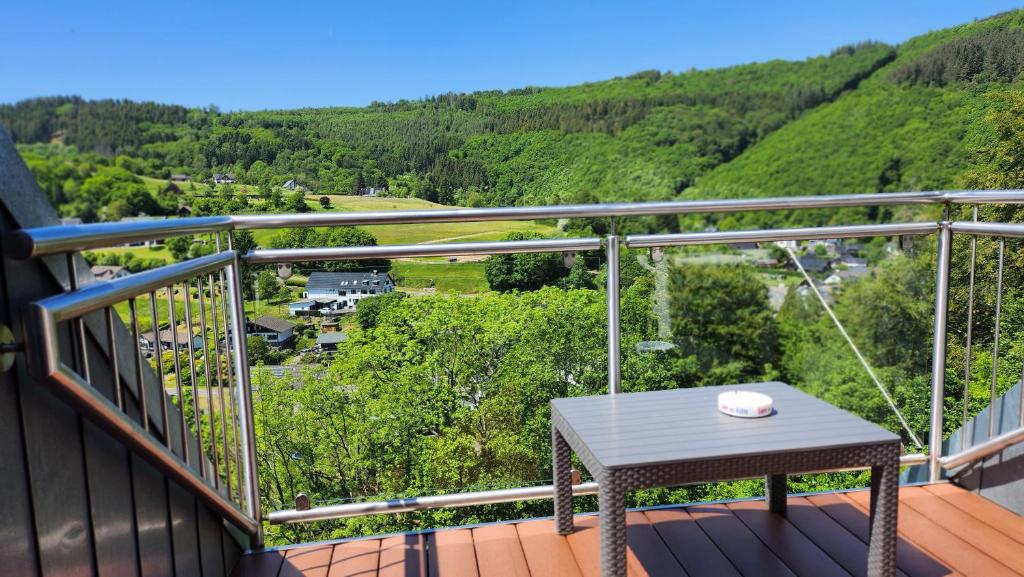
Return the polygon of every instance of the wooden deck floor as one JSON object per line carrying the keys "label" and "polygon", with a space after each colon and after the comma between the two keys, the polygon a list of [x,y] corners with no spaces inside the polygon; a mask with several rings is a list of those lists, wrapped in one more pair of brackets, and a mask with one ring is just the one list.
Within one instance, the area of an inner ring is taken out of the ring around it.
{"label": "wooden deck floor", "polygon": [[[630,577],[693,576],[801,576],[818,577],[860,575],[865,574],[868,495],[866,491],[791,497],[786,517],[768,513],[762,500],[630,512],[627,516],[629,549],[628,564]],[[566,537],[556,535],[552,520],[535,520],[389,537],[292,548],[245,555],[232,575],[242,577],[600,577],[597,516],[577,516],[575,533]],[[1024,575],[1024,518],[982,498],[947,483],[921,487],[903,487],[900,494],[898,565],[901,576],[975,575],[989,577]]]}

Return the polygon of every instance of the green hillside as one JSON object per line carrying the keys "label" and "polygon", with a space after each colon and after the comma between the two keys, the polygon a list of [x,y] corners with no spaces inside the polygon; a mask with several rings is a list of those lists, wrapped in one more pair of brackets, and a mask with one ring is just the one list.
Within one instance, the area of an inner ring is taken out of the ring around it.
{"label": "green hillside", "polygon": [[[188,173],[200,182],[216,172],[230,172],[243,186],[280,185],[291,179],[317,194],[351,194],[365,187],[385,188],[390,196],[415,197],[448,205],[499,206],[585,200],[665,199],[674,197],[702,175],[808,110],[838,97],[892,58],[893,48],[875,43],[864,43],[800,62],[776,61],[684,73],[641,72],[627,77],[563,88],[540,88],[443,95],[414,102],[378,103],[365,108],[335,108],[231,113],[124,101],[87,101],[74,97],[50,97],[0,106],[0,118],[20,144],[57,143],[73,147],[82,155],[97,153],[140,176],[164,179],[175,173]],[[61,173],[55,178],[40,176],[57,204],[68,204],[88,219],[101,217],[98,209],[110,204],[111,199],[85,198]],[[34,150],[36,157],[52,157],[55,152]]]}
{"label": "green hillside", "polygon": [[913,38],[898,48],[896,58],[848,93],[805,114],[744,151],[731,162],[718,166],[683,194],[688,198],[770,196],[941,189],[972,186],[965,173],[980,160],[977,153],[992,139],[991,112],[1005,106],[1008,97],[1021,94],[1024,84],[1019,74],[1024,70],[1024,13],[1018,11]]}
{"label": "green hillside", "polygon": [[[993,114],[1014,108],[1009,101],[1024,88],[1024,12],[1018,11],[913,38],[896,47],[867,42],[798,62],[777,60],[718,69],[678,73],[651,71],[575,86],[440,95],[421,100],[371,104],[367,107],[223,113],[217,110],[123,101],[88,101],[75,97],[47,97],[0,106],[0,120],[12,133],[42,185],[63,213],[90,221],[117,218],[137,211],[172,213],[182,201],[166,195],[160,186],[171,174],[186,173],[194,178],[184,192],[195,197],[214,197],[215,191],[203,184],[214,172],[232,173],[253,201],[263,196],[272,210],[298,210],[303,205],[272,198],[271,191],[292,179],[313,195],[351,195],[371,186],[386,195],[457,206],[503,206],[548,203],[846,193],[980,186],[994,180],[970,176],[978,165],[992,162]],[[196,202],[199,213],[252,210],[252,201]],[[888,218],[888,212],[834,213],[829,218]],[[144,177],[144,195],[128,173]]]}

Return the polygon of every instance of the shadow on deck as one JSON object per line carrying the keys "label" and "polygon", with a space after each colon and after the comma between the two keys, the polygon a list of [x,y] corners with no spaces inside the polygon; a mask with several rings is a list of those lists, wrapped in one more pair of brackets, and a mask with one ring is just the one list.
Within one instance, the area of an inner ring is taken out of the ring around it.
{"label": "shadow on deck", "polygon": [[[869,492],[863,491],[790,497],[786,516],[767,512],[763,499],[632,511],[628,513],[628,567],[630,577],[691,576],[801,576],[816,577],[865,575],[867,555]],[[552,519],[540,519],[377,538],[364,538],[245,554],[232,575],[243,577],[600,577],[597,515],[579,515],[575,533],[566,537],[556,535]],[[978,575],[988,577],[1024,575],[1024,518],[950,483],[900,488],[898,567],[900,576]]]}

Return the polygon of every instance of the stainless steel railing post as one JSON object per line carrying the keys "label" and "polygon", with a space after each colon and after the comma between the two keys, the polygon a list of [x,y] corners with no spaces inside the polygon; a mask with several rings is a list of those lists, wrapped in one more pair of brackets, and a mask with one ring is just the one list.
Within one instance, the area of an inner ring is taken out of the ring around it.
{"label": "stainless steel railing post", "polygon": [[607,267],[606,296],[607,302],[608,342],[608,378],[609,394],[616,394],[621,392],[620,309],[620,288],[619,249],[620,237],[616,235],[608,235],[606,247]]}
{"label": "stainless steel railing post", "polygon": [[942,469],[940,460],[942,455],[943,425],[944,384],[946,360],[946,341],[951,244],[952,234],[949,222],[941,222],[939,231],[935,296],[933,347],[933,359],[931,383],[931,407],[929,441],[929,476],[931,483],[940,480]]}
{"label": "stainless steel railing post", "polygon": [[225,267],[231,311],[231,342],[237,379],[239,426],[242,439],[241,447],[243,468],[242,491],[246,498],[246,511],[255,521],[259,529],[254,538],[253,547],[261,547],[263,542],[262,519],[258,482],[250,374],[245,339],[245,316],[240,271],[240,261],[236,253],[233,263]]}

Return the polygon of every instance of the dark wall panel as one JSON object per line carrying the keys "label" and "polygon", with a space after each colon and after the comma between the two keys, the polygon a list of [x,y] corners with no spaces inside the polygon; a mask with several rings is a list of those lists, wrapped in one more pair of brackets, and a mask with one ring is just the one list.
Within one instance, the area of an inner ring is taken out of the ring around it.
{"label": "dark wall panel", "polygon": [[[0,556],[0,575],[69,577],[86,576],[223,575],[225,566],[233,565],[240,548],[236,534],[224,531],[222,520],[178,486],[170,486],[166,477],[49,391],[47,384],[35,380],[26,372],[24,355],[18,355],[13,371],[0,375]],[[0,320],[20,336],[24,325],[21,315],[27,303],[64,290],[68,282],[67,260],[61,256],[19,262],[4,257],[0,261]],[[56,214],[39,191],[4,130],[0,126],[0,236],[17,228],[57,224]],[[93,386],[112,399],[114,395],[105,324],[99,314],[86,319],[88,357]],[[138,385],[131,370],[132,347],[119,346],[117,351],[130,415],[138,419]],[[148,367],[144,376],[151,425],[158,438],[164,434],[159,417],[163,390]],[[67,327],[61,328],[63,362],[73,363],[71,340]],[[131,335],[120,322],[116,327],[118,343],[132,343]],[[173,449],[181,451],[176,433],[177,409],[171,407]],[[78,257],[79,279],[91,278],[86,264]]]}
{"label": "dark wall panel", "polygon": [[142,561],[142,577],[160,577],[174,575],[166,486],[164,477],[140,457],[132,456],[134,493],[138,533],[139,550]]}
{"label": "dark wall panel", "polygon": [[172,529],[172,538],[175,568],[178,576],[191,575],[200,575],[201,571],[199,559],[198,533],[196,515],[196,500],[192,495],[175,483],[171,482],[168,486]]}
{"label": "dark wall panel", "polygon": [[201,508],[198,513],[200,557],[203,577],[225,577],[225,568],[223,556],[222,531],[222,521],[207,509]]}

